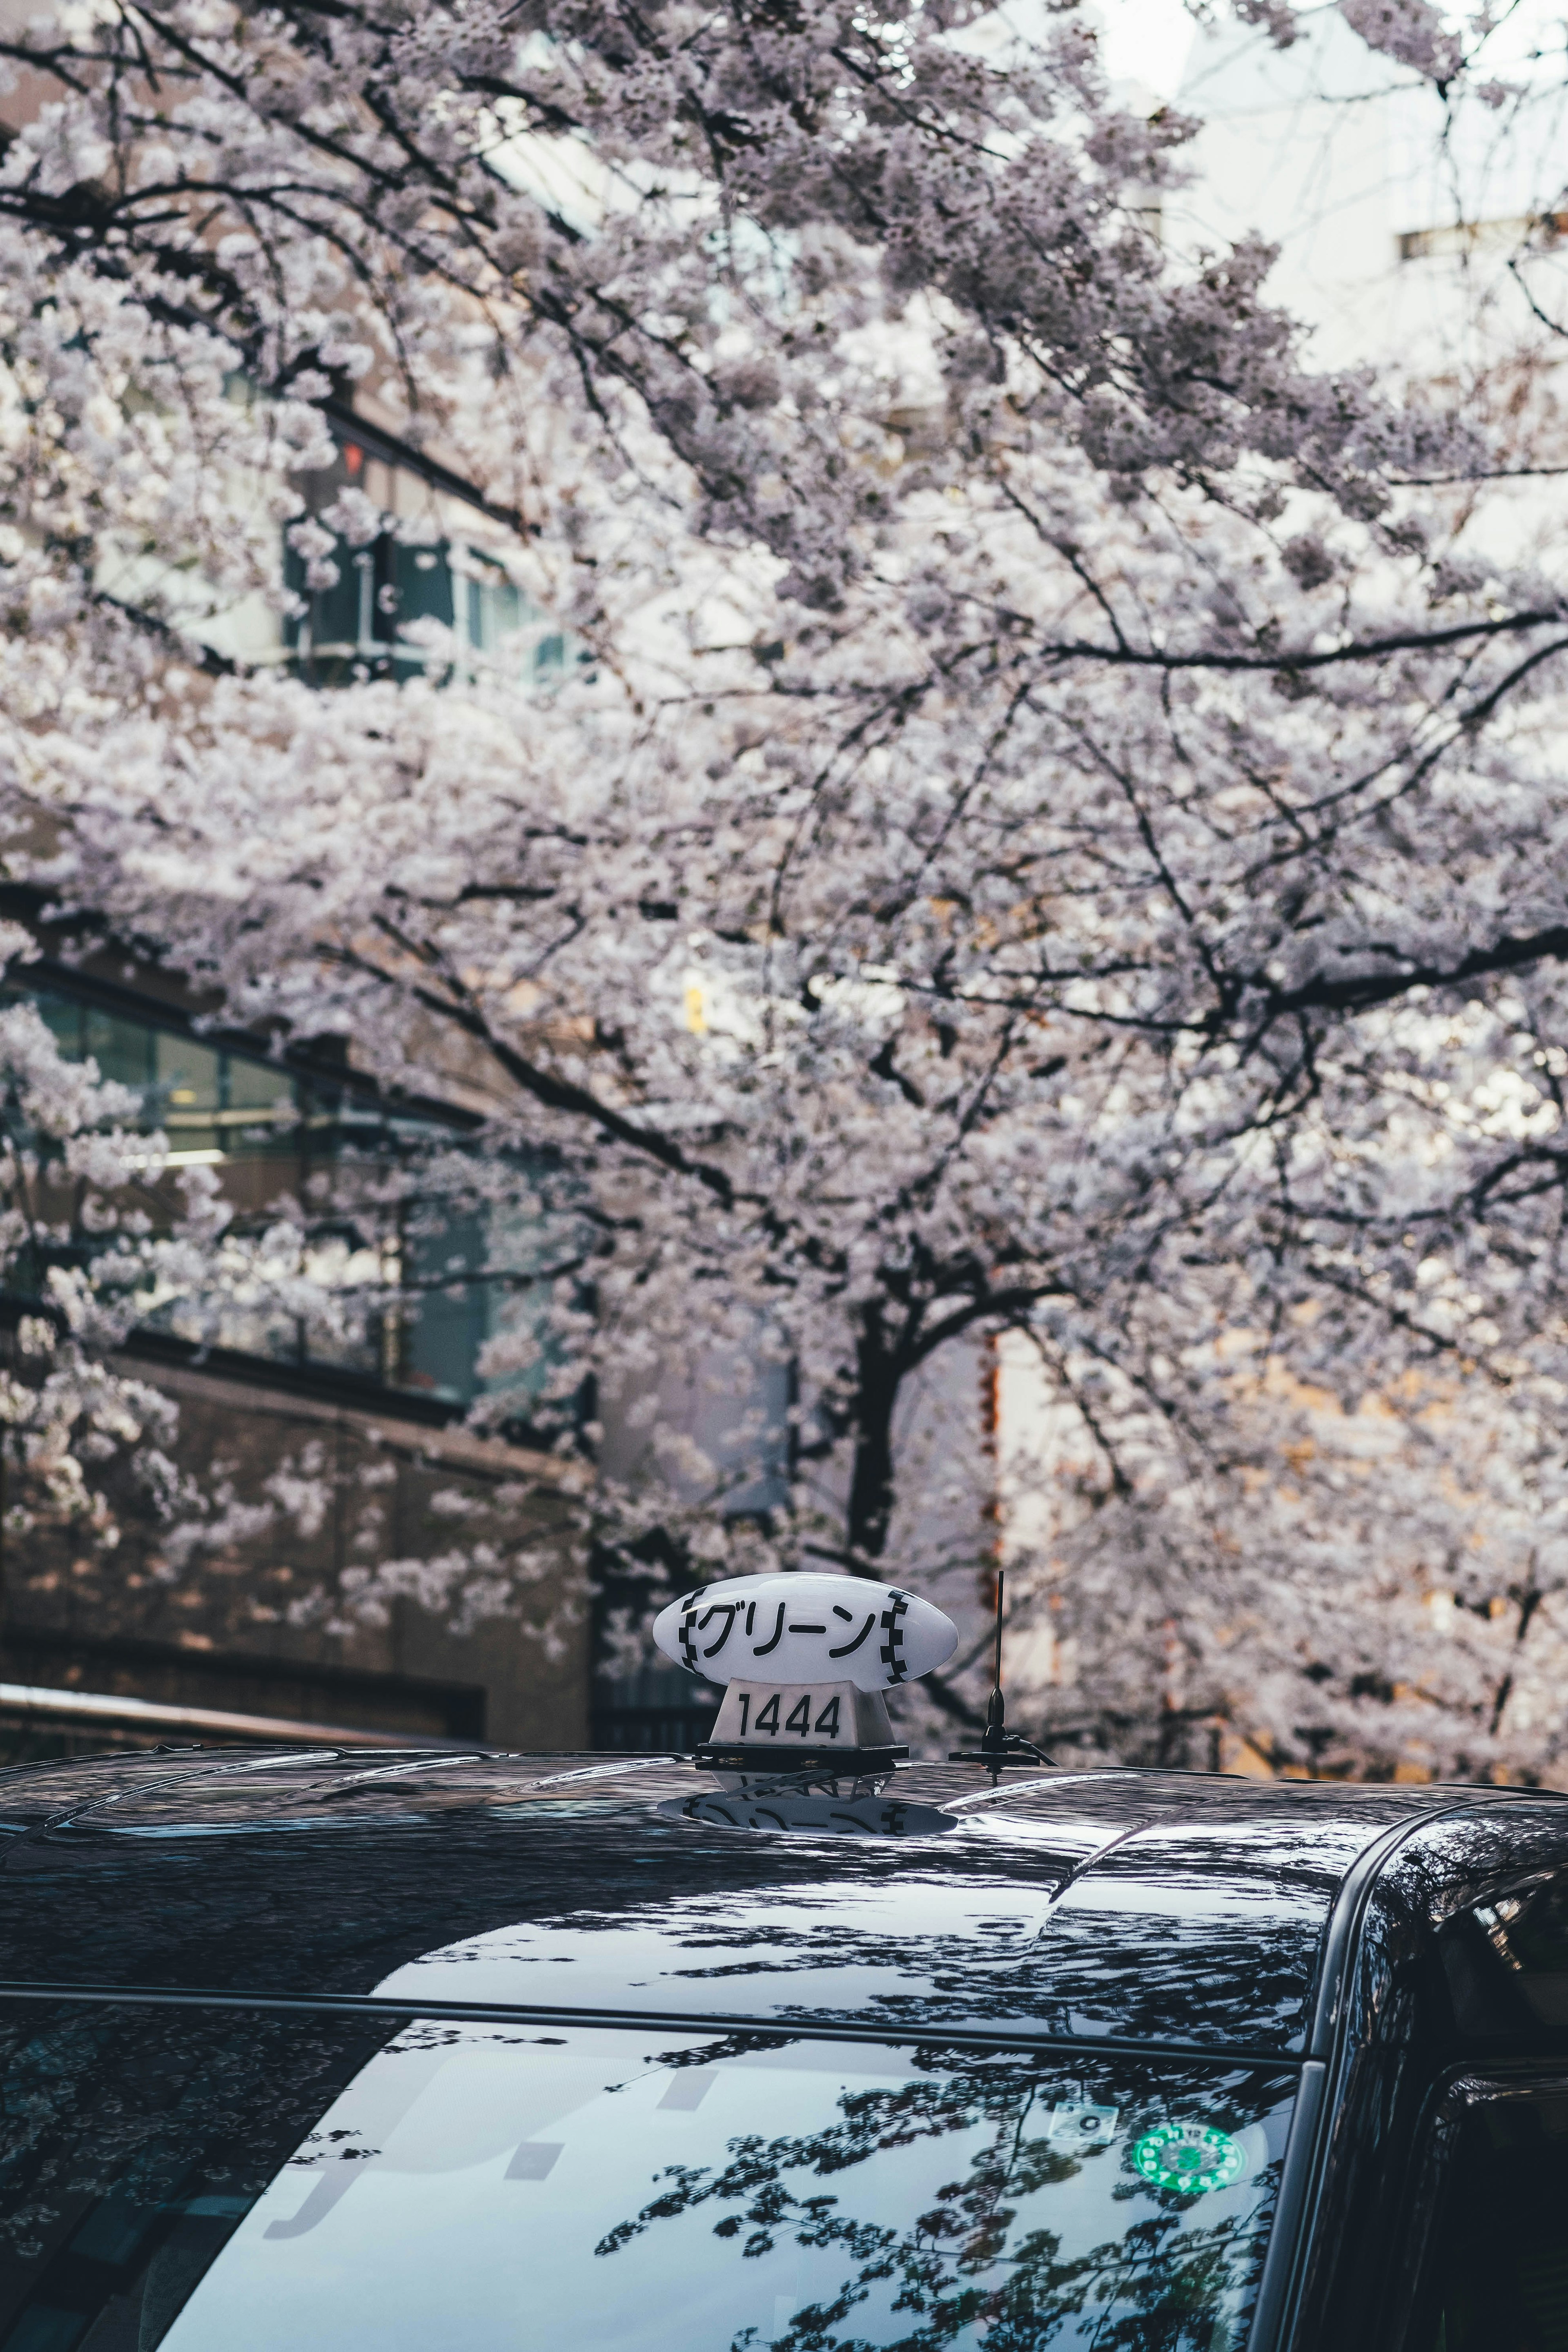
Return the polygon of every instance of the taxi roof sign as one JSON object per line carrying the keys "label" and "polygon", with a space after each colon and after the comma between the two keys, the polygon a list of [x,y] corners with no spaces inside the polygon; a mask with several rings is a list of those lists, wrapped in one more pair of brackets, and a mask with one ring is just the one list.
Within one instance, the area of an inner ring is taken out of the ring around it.
{"label": "taxi roof sign", "polygon": [[935,1605],[900,1588],[828,1573],[774,1573],[726,1580],[697,1589],[665,1608],[653,1622],[653,1638],[663,1654],[686,1670],[715,1681],[743,1677],[750,1683],[784,1685],[852,1684],[862,1692],[883,1691],[919,1678],[948,1660],[958,1643],[957,1628]]}
{"label": "taxi roof sign", "polygon": [[927,1674],[952,1655],[959,1636],[951,1620],[926,1600],[896,1587],[826,1573],[775,1573],[726,1580],[691,1591],[662,1611],[653,1623],[654,1639],[663,1654],[689,1672],[729,1682],[711,1739],[697,1750],[697,1761],[746,1771],[762,1762],[770,1771],[826,1768],[858,1772],[890,1769],[908,1750],[895,1742],[882,1694]]}

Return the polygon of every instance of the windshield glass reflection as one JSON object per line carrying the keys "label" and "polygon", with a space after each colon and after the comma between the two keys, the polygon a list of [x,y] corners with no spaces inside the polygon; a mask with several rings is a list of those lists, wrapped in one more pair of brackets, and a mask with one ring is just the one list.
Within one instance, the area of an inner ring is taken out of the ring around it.
{"label": "windshield glass reflection", "polygon": [[373,2052],[341,2022],[107,2010],[82,2019],[11,2021],[3,2092],[10,2113],[32,2100],[26,2160],[5,2159],[0,2347],[89,2352],[483,2352],[570,2342],[575,2352],[1029,2352],[1094,2346],[1126,2352],[1226,2352],[1244,2344],[1295,2084],[1292,2074],[1163,2059],[1145,2063],[705,2036],[660,2029],[569,2030],[414,2021]]}

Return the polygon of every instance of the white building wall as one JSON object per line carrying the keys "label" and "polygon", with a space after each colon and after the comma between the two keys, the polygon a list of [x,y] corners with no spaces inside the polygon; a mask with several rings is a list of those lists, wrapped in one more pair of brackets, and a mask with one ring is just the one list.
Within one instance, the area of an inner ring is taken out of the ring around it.
{"label": "white building wall", "polygon": [[1562,208],[1568,169],[1568,97],[1529,57],[1499,57],[1499,67],[1520,74],[1511,96],[1496,108],[1471,95],[1451,110],[1428,84],[1365,48],[1334,6],[1308,12],[1298,42],[1279,51],[1259,29],[1229,24],[1198,35],[1188,57],[1176,103],[1205,124],[1192,151],[1194,182],[1165,203],[1165,240],[1179,256],[1223,247],[1251,231],[1279,248],[1268,288],[1277,301],[1311,329],[1311,359],[1327,370],[1373,363],[1415,376],[1468,377],[1511,341],[1532,331],[1527,287],[1552,316],[1568,319],[1568,241],[1535,226]]}

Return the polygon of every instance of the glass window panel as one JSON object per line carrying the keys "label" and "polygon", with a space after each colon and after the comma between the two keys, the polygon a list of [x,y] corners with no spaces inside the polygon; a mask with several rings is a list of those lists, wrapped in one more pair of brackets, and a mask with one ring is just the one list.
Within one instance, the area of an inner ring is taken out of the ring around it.
{"label": "glass window panel", "polygon": [[570,2343],[574,2352],[1231,2352],[1244,2342],[1283,2150],[1294,2075],[1192,2064],[799,2042],[762,2047],[658,2027],[603,2030],[416,2021],[367,2046],[365,2021],[101,2009],[0,2018],[0,2095],[18,2124],[0,2165],[0,2347],[57,2342],[63,2352],[132,2344],[144,2352],[497,2352]]}
{"label": "glass window panel", "polygon": [[[82,1058],[86,1050],[83,1041],[84,1009],[79,1003],[67,999],[41,994],[33,1001],[61,1053],[72,1059]],[[7,989],[4,993],[7,1003],[21,1002],[19,992]]]}
{"label": "glass window panel", "polygon": [[191,1038],[154,1030],[155,1082],[161,1091],[161,1103],[149,1107],[161,1113],[171,1126],[196,1124],[202,1115],[221,1108],[220,1054]]}
{"label": "glass window panel", "polygon": [[566,642],[492,557],[443,541],[428,546],[405,545],[385,535],[369,550],[353,550],[339,540],[332,553],[341,577],[332,589],[306,592],[302,560],[285,550],[284,581],[307,606],[304,615],[285,619],[284,640],[310,681],[329,688],[365,667],[404,674],[426,666],[428,650],[405,642],[400,634],[408,624],[425,618],[458,630],[475,656],[516,664],[519,676],[548,685],[559,679],[567,663]]}
{"label": "glass window panel", "polygon": [[1568,2084],[1567,2079],[1556,2094],[1498,2099],[1473,2111],[1467,2120],[1436,2244],[1438,2260],[1436,2318],[1424,2338],[1433,2352],[1568,2352]]}
{"label": "glass window panel", "polygon": [[[497,1277],[485,1286],[482,1340],[497,1347],[492,1373],[478,1384],[492,1396],[504,1396],[519,1417],[526,1419],[537,1411],[566,1360],[565,1341],[552,1322],[554,1283],[546,1277],[552,1266],[574,1257],[583,1246],[582,1239],[561,1216],[505,1207],[490,1209],[488,1218],[488,1265]],[[523,1278],[506,1281],[508,1274]]]}
{"label": "glass window panel", "polygon": [[453,577],[447,548],[418,548],[392,543],[393,576],[396,596],[396,621],[401,627],[419,619],[429,619],[449,628],[454,623]]}
{"label": "glass window panel", "polygon": [[158,1074],[157,1047],[159,1034],[148,1025],[86,1003],[80,1009],[78,1046],[74,1049],[96,1060],[101,1077],[142,1090],[157,1082]]}
{"label": "glass window panel", "polygon": [[[482,561],[470,583],[470,641],[476,649],[492,657],[502,654],[512,638],[540,616],[523,594],[499,566]],[[521,657],[522,646],[514,650],[514,657]]]}
{"label": "glass window panel", "polygon": [[304,618],[291,617],[285,622],[285,640],[292,647],[308,648],[314,663],[329,660],[332,655],[351,657],[357,645],[360,619],[360,578],[345,543],[341,542],[333,553],[340,577],[330,589],[312,591],[307,588],[305,562],[291,549],[286,549],[284,562],[285,586],[305,601]]}
{"label": "glass window panel", "polygon": [[449,1218],[439,1232],[425,1235],[411,1234],[405,1246],[408,1278],[416,1287],[406,1316],[403,1374],[406,1385],[468,1402],[475,1393],[477,1353],[486,1335],[488,1314],[487,1285],[473,1278],[486,1265],[486,1224],[478,1215]]}
{"label": "glass window panel", "polygon": [[288,1106],[293,1099],[293,1085],[289,1074],[275,1065],[234,1055],[225,1055],[223,1073],[225,1106],[231,1109],[257,1108],[269,1110],[280,1103]]}

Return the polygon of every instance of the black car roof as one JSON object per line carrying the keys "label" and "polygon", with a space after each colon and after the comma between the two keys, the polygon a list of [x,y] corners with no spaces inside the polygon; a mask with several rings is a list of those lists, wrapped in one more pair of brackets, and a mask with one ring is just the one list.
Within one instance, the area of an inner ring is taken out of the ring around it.
{"label": "black car roof", "polygon": [[25,1767],[0,1775],[0,1850],[10,1899],[0,1906],[0,1989],[386,2004],[406,2012],[544,2011],[1006,2040],[1047,2037],[1290,2060],[1307,2049],[1336,1906],[1377,1854],[1446,1813],[1485,1816],[1492,1868],[1513,1833],[1568,1864],[1568,1811],[1557,1798],[1492,1790],[1279,1782],[1135,1770],[1010,1774],[998,1789],[966,1767],[913,1766],[893,1776],[868,1826],[866,1809],[787,1781],[749,1795],[679,1759],[356,1752],[180,1752]]}

